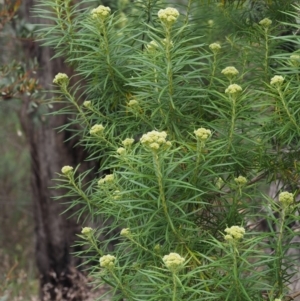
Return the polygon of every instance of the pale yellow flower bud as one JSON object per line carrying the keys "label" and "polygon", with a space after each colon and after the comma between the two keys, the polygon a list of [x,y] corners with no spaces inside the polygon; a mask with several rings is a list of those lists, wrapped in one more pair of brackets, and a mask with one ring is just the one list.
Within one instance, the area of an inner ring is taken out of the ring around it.
{"label": "pale yellow flower bud", "polygon": [[99,263],[100,261],[100,266],[107,269],[113,269],[115,266],[116,257],[111,255],[105,255],[101,257],[100,258]]}
{"label": "pale yellow flower bud", "polygon": [[71,166],[63,166],[61,170],[62,174],[67,175],[73,173],[73,167]]}
{"label": "pale yellow flower bud", "polygon": [[130,229],[128,228],[123,228],[120,233],[121,236],[127,237],[131,235]]}
{"label": "pale yellow flower bud", "polygon": [[209,45],[210,50],[215,54],[217,54],[221,49],[221,45],[218,43],[213,43]]}
{"label": "pale yellow flower bud", "polygon": [[174,8],[169,7],[165,9],[160,9],[158,13],[158,16],[162,23],[169,26],[173,25],[176,21],[179,15],[179,14],[178,10]]}
{"label": "pale yellow flower bud", "polygon": [[208,26],[211,27],[214,25],[214,20],[211,19],[207,21]]}
{"label": "pale yellow flower bud", "polygon": [[121,198],[120,193],[120,192],[121,191],[118,190],[114,191],[113,195],[113,199],[116,200],[120,199]]}
{"label": "pale yellow flower bud", "polygon": [[242,87],[236,84],[232,84],[230,85],[229,85],[227,89],[225,91],[226,94],[236,94],[242,91]]}
{"label": "pale yellow flower bud", "polygon": [[120,155],[122,155],[126,153],[126,149],[122,147],[121,147],[117,149],[117,153]]}
{"label": "pale yellow flower bud", "polygon": [[158,48],[158,43],[155,41],[151,41],[151,42],[147,44],[146,48],[148,52],[152,53],[156,51]]}
{"label": "pale yellow flower bud", "polygon": [[128,147],[132,145],[134,143],[134,139],[132,138],[126,138],[126,139],[122,141],[122,144],[125,146],[123,147]]}
{"label": "pale yellow flower bud", "polygon": [[154,151],[160,149],[160,146],[170,146],[170,143],[167,143],[166,139],[167,135],[168,134],[164,131],[160,132],[156,131],[151,131],[141,137],[140,142],[144,145],[148,147]]}
{"label": "pale yellow flower bud", "polygon": [[83,104],[84,107],[89,108],[92,106],[91,101],[84,101]]}
{"label": "pale yellow flower bud", "polygon": [[247,179],[245,177],[241,176],[238,177],[233,180],[240,186],[244,186],[247,182]]}
{"label": "pale yellow flower bud", "polygon": [[284,191],[286,192],[281,192],[279,195],[279,202],[283,204],[284,207],[287,207],[291,205],[292,203],[293,205],[294,199],[294,195],[291,193]]}
{"label": "pale yellow flower bud", "polygon": [[235,67],[231,66],[227,67],[220,72],[230,79],[234,77],[239,74],[239,72]]}
{"label": "pale yellow flower bud", "polygon": [[158,150],[159,148],[159,144],[155,142],[154,142],[150,144],[149,147],[154,150]]}
{"label": "pale yellow flower bud", "polygon": [[277,87],[282,85],[284,81],[284,80],[283,76],[276,75],[271,79],[270,84],[274,86],[278,86]]}
{"label": "pale yellow flower bud", "polygon": [[166,46],[167,44],[168,42],[171,47],[175,46],[174,45],[173,41],[167,40],[168,39],[163,39],[162,42],[162,44]]}
{"label": "pale yellow flower bud", "polygon": [[156,252],[160,252],[161,248],[161,245],[160,244],[156,244],[154,247],[154,251]]}
{"label": "pale yellow flower bud", "polygon": [[237,226],[233,226],[229,228],[226,228],[224,231],[228,234],[224,236],[225,240],[230,241],[234,240],[235,241],[241,240],[243,237],[245,233],[245,229],[242,227]]}
{"label": "pale yellow flower bud", "polygon": [[69,83],[69,78],[67,74],[63,73],[59,73],[54,77],[53,82],[53,83],[58,85],[61,86],[65,85],[66,87]]}
{"label": "pale yellow flower bud", "polygon": [[222,178],[220,177],[219,177],[216,182],[216,185],[218,189],[222,189],[221,188],[224,184],[224,182]]}
{"label": "pale yellow flower bud", "polygon": [[228,234],[224,236],[224,239],[228,241],[232,241],[235,239],[230,235]]}
{"label": "pale yellow flower bud", "polygon": [[205,142],[207,139],[211,137],[211,131],[208,129],[202,128],[198,128],[198,129],[194,131],[195,136],[201,141]]}
{"label": "pale yellow flower bud", "polygon": [[91,227],[84,227],[81,232],[82,234],[87,236],[94,231],[93,230]]}
{"label": "pale yellow flower bud", "polygon": [[104,178],[107,183],[112,183],[114,180],[114,175],[112,174],[108,174],[110,175],[106,175],[105,178]]}
{"label": "pale yellow flower bud", "polygon": [[296,54],[294,54],[290,56],[290,61],[293,66],[298,67],[299,67],[300,63],[300,55]]}
{"label": "pale yellow flower bud", "polygon": [[163,261],[165,265],[171,272],[175,272],[182,268],[184,261],[185,263],[185,258],[181,257],[179,254],[175,253],[170,253],[169,255],[165,255],[163,258]]}
{"label": "pale yellow flower bud", "polygon": [[113,183],[114,181],[114,175],[112,174],[108,174],[110,175],[107,175],[103,178],[98,181],[98,185],[100,186],[105,183]]}
{"label": "pale yellow flower bud", "polygon": [[267,28],[271,26],[272,22],[273,21],[268,18],[263,18],[265,19],[262,19],[259,23],[262,27]]}
{"label": "pale yellow flower bud", "polygon": [[108,7],[101,5],[91,11],[92,18],[94,19],[99,18],[103,20],[104,20],[110,15],[111,9]]}
{"label": "pale yellow flower bud", "polygon": [[101,124],[97,124],[93,126],[90,130],[90,134],[93,135],[102,135],[104,131],[105,127]]}
{"label": "pale yellow flower bud", "polygon": [[128,104],[129,107],[133,107],[138,105],[138,101],[134,99],[131,99]]}

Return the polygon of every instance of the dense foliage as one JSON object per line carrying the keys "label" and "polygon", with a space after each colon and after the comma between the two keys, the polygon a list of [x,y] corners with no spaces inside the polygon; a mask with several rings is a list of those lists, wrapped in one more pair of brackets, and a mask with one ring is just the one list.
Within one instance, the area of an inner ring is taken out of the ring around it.
{"label": "dense foliage", "polygon": [[[71,1],[43,0],[35,12],[52,21],[39,30],[44,43],[55,48],[57,56],[64,55],[75,70],[78,77],[72,79],[73,85],[62,69],[53,82],[60,88],[54,101],[66,102],[65,108],[54,114],[70,114],[70,122],[59,130],[72,130],[72,135],[79,135],[90,155],[88,160],[97,160],[99,169],[95,180],[86,184],[84,180],[89,171],[79,175],[75,167],[63,166],[58,186],[67,188],[71,208],[79,204],[78,217],[88,213],[93,222],[107,225],[96,229],[84,225],[78,244],[86,246],[86,251],[78,253],[91,265],[90,271],[97,285],[109,284],[114,299],[142,300],[275,300],[291,294],[288,287],[297,268],[289,249],[299,248],[293,242],[296,235],[293,225],[298,218],[298,205],[295,201],[298,194],[299,154],[299,75],[300,55],[297,51],[297,8],[289,5],[289,11],[281,15],[283,22],[276,22],[267,15],[258,20],[249,17],[245,1],[238,8],[187,1],[186,6],[175,6],[154,0],[140,1],[119,1],[114,10],[93,1],[75,5]],[[264,194],[266,185],[272,181],[280,183],[274,199]],[[107,235],[107,241],[96,240],[100,232]],[[259,231],[263,220],[269,231]],[[113,242],[114,250],[109,249]]]}

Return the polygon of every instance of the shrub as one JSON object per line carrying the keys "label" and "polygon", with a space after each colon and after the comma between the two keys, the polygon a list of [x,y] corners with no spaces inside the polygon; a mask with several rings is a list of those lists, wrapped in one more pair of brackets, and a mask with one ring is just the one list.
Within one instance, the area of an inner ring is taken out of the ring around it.
{"label": "shrub", "polygon": [[[94,181],[83,185],[87,173],[79,174],[76,167],[64,166],[59,179],[59,187],[67,188],[71,207],[80,204],[79,216],[88,213],[92,220],[107,224],[97,229],[84,226],[79,244],[88,246],[86,252],[80,253],[91,265],[90,272],[98,286],[106,282],[110,287],[115,300],[254,300],[272,300],[286,296],[295,268],[294,257],[286,255],[290,248],[299,248],[292,242],[296,234],[290,224],[298,219],[295,198],[298,194],[299,148],[298,53],[283,53],[277,42],[297,42],[296,36],[276,37],[281,27],[269,18],[243,26],[246,31],[228,32],[226,38],[213,28],[216,21],[209,19],[207,23],[201,23],[199,8],[190,1],[186,7],[165,6],[159,1],[120,1],[116,10],[90,2],[84,7],[67,2],[43,0],[36,11],[55,22],[41,29],[45,44],[56,48],[58,56],[63,54],[81,78],[75,85],[70,85],[68,75],[60,72],[53,81],[59,88],[57,100],[66,102],[66,107],[56,114],[70,113],[70,123],[60,130],[67,130],[73,123],[81,127],[73,135],[80,135],[82,144],[89,150],[89,160],[98,160],[100,168]],[[283,184],[277,201],[263,194],[266,184],[278,179]],[[261,218],[269,225],[269,232],[258,232]],[[210,5],[214,13],[227,16],[224,8]],[[100,233],[108,234],[107,239],[101,242],[96,239]],[[287,182],[291,192],[285,191]],[[213,36],[217,41],[209,43]],[[108,248],[113,242],[114,250]],[[299,28],[297,24],[289,25]]]}

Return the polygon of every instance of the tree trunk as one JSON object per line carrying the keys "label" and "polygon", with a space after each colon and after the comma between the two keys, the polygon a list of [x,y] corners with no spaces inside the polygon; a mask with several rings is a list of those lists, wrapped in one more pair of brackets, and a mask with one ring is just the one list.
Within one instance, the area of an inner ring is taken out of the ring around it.
{"label": "tree trunk", "polygon": [[[48,105],[41,105],[36,108],[32,105],[29,96],[24,102],[21,117],[22,123],[30,146],[31,162],[31,180],[36,242],[36,260],[40,278],[40,294],[41,300],[59,300],[76,301],[87,300],[88,292],[85,277],[76,267],[79,261],[69,254],[75,250],[71,246],[74,242],[76,233],[80,233],[81,227],[74,218],[68,218],[68,214],[60,215],[67,207],[61,203],[67,200],[54,201],[53,198],[64,194],[64,191],[51,189],[55,184],[53,180],[64,165],[70,165],[75,167],[78,163],[82,163],[81,168],[85,170],[91,167],[84,163],[84,151],[78,147],[74,148],[75,141],[63,142],[68,138],[66,130],[58,134],[55,129],[67,122],[67,117],[62,115],[54,116],[44,114],[49,112]],[[64,72],[71,75],[71,70],[64,66],[62,59],[51,60],[54,53],[47,47],[41,47],[33,42],[25,42],[24,47],[27,58],[37,58],[40,67],[37,76],[42,87],[47,90],[51,87],[54,76],[59,72]],[[41,19],[30,17],[30,11],[34,4],[34,0],[24,0],[26,21],[34,24],[41,23]],[[50,98],[54,95],[48,94],[46,98]],[[56,104],[54,110],[58,108]]]}

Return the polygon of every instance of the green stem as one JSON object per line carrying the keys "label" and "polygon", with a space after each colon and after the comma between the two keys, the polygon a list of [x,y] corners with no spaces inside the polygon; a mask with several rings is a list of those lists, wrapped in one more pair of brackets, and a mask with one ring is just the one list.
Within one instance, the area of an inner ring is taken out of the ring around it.
{"label": "green stem", "polygon": [[176,301],[176,291],[177,287],[175,273],[172,274],[173,282],[173,292],[172,301]]}
{"label": "green stem", "polygon": [[265,40],[265,55],[264,64],[265,78],[266,82],[268,80],[268,76],[269,62],[269,45],[268,32],[268,28],[265,28],[264,34]]}
{"label": "green stem", "polygon": [[280,222],[279,234],[278,236],[276,248],[276,266],[277,264],[275,271],[276,271],[276,275],[277,283],[279,290],[278,294],[281,295],[282,295],[283,291],[283,286],[282,267],[282,260],[284,253],[283,255],[282,248],[282,243],[284,228],[286,214],[285,216],[285,211],[283,208],[282,210]]}
{"label": "green stem", "polygon": [[238,252],[235,245],[232,245],[231,248],[232,248],[233,258],[233,272],[235,285],[237,293],[237,300],[241,300],[240,293],[240,288],[238,272],[238,267],[237,256]]}
{"label": "green stem", "polygon": [[71,1],[69,0],[65,0],[64,4],[65,8],[66,15],[68,23],[71,24],[72,24],[71,20],[70,5]]}
{"label": "green stem", "polygon": [[187,5],[187,9],[184,23],[186,25],[188,24],[190,12],[191,8],[192,0],[189,0]]}
{"label": "green stem", "polygon": [[190,181],[196,185],[197,175],[199,170],[199,166],[201,161],[201,155],[202,149],[204,145],[202,141],[197,140],[197,153],[196,164],[194,172],[192,179],[192,181]]}
{"label": "green stem", "polygon": [[159,161],[159,158],[157,152],[153,151],[153,158],[155,169],[156,174],[159,188],[160,199],[162,203],[163,210],[166,218],[171,227],[172,230],[175,235],[177,235],[177,233],[170,217],[168,211],[164,190],[163,179]]}
{"label": "green stem", "polygon": [[91,203],[91,202],[87,196],[77,185],[73,177],[73,176],[69,178],[70,180],[71,185],[72,185],[77,193],[88,205],[90,210],[91,210],[91,206],[95,206],[97,207],[96,205]]}
{"label": "green stem", "polygon": [[160,258],[161,258],[161,256],[155,253],[143,246],[138,242],[132,238],[133,237],[128,236],[128,239],[138,246],[140,248],[147,252],[151,253],[151,254]]}
{"label": "green stem", "polygon": [[116,88],[115,83],[115,77],[113,68],[111,66],[111,60],[110,55],[109,44],[107,32],[106,28],[105,21],[101,20],[101,26],[104,43],[104,49],[106,56],[106,62],[108,66],[108,72],[115,88]]}
{"label": "green stem", "polygon": [[230,100],[232,105],[231,118],[231,124],[228,139],[228,144],[227,153],[228,153],[231,147],[234,132],[236,117],[236,96],[229,96],[229,100]]}
{"label": "green stem", "polygon": [[104,255],[102,251],[100,250],[102,249],[99,249],[95,238],[94,235],[90,237],[89,240],[90,243],[100,256],[100,257]]}
{"label": "green stem", "polygon": [[94,108],[95,107],[90,107],[89,110],[98,116],[102,118],[107,120],[112,121],[112,119],[106,116],[99,111]]}
{"label": "green stem", "polygon": [[210,81],[209,85],[208,90],[210,89],[213,83],[214,78],[216,70],[217,64],[217,55],[215,52],[213,55],[213,67]]}
{"label": "green stem", "polygon": [[171,35],[171,28],[167,27],[166,28],[166,53],[167,67],[167,71],[168,85],[169,99],[173,110],[175,107],[173,100],[173,88],[174,90],[173,83],[173,72],[172,68],[171,51],[172,44]]}
{"label": "green stem", "polygon": [[116,280],[117,284],[118,287],[126,298],[127,300],[131,300],[130,296],[125,288],[118,277],[116,275],[113,270],[110,270],[111,273],[114,279]]}
{"label": "green stem", "polygon": [[67,89],[68,88],[63,87],[62,90],[65,95],[76,108],[80,115],[83,119],[88,127],[89,125],[90,127],[90,124],[83,111],[76,101],[74,97],[71,95]]}

